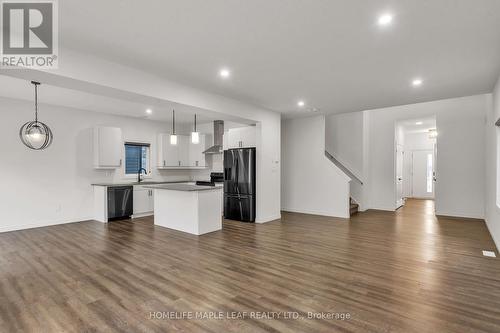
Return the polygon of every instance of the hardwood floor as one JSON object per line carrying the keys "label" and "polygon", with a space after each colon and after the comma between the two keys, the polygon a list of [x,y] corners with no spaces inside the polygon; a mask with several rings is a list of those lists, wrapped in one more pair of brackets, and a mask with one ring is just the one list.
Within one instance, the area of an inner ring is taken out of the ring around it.
{"label": "hardwood floor", "polygon": [[[496,250],[484,222],[436,218],[433,214],[433,201],[413,200],[395,213],[375,211],[359,213],[348,220],[283,212],[282,220],[260,225],[226,221],[222,231],[198,237],[154,226],[151,218],[105,223],[90,221],[0,234],[0,332],[163,332],[167,331],[210,332],[500,332],[500,259],[482,257],[481,250]],[[345,320],[293,318],[267,319],[253,311],[286,311],[291,316],[335,312],[351,316]],[[212,311],[204,315],[223,314],[221,319],[166,319],[170,311]],[[230,319],[243,314],[231,312],[246,311],[245,319]]]}

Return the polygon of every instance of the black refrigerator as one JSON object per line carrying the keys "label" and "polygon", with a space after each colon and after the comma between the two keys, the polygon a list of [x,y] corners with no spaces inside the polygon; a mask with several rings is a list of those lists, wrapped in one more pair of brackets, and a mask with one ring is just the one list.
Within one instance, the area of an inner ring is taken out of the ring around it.
{"label": "black refrigerator", "polygon": [[256,166],[256,148],[237,148],[237,149],[224,150],[224,218],[246,222],[255,222]]}

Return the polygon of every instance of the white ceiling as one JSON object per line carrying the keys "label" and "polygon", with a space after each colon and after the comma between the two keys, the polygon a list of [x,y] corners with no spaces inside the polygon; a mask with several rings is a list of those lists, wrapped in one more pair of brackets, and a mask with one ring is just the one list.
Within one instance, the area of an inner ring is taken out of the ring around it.
{"label": "white ceiling", "polygon": [[[194,114],[197,114],[197,121],[199,124],[208,123],[218,119],[227,120],[227,117],[222,117],[214,112],[176,103],[162,101],[162,105],[153,100],[149,103],[140,103],[93,94],[80,91],[57,87],[46,84],[39,85],[39,104],[54,105],[90,111],[161,121],[171,122],[172,118],[172,110],[176,109],[176,123],[181,124],[192,124],[194,120]],[[22,79],[0,75],[0,96],[10,98],[32,101],[34,100],[34,90],[33,86],[29,81]],[[152,109],[152,114],[147,114],[145,109]],[[235,119],[244,123],[249,123],[242,119]],[[235,120],[234,116],[231,120]]]}
{"label": "white ceiling", "polygon": [[[500,1],[492,0],[279,0],[151,0],[147,1],[127,0],[59,0],[60,42],[67,47],[161,75],[169,79],[256,104],[291,116],[308,112],[297,108],[296,102],[303,97],[309,107],[315,107],[326,113],[338,113],[490,92],[500,71]],[[394,13],[393,26],[382,28],[376,25],[377,16],[385,12]],[[230,80],[221,80],[216,73],[224,65],[233,71]],[[424,84],[415,90],[409,82],[417,76],[424,79]]]}

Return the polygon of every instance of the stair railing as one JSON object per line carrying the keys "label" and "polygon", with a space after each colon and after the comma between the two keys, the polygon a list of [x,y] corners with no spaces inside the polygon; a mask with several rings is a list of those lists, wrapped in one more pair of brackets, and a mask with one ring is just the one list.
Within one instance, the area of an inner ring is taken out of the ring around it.
{"label": "stair railing", "polygon": [[363,181],[350,170],[337,159],[327,151],[325,149],[325,156],[340,169],[351,178],[351,179],[356,181],[362,185],[363,185]]}

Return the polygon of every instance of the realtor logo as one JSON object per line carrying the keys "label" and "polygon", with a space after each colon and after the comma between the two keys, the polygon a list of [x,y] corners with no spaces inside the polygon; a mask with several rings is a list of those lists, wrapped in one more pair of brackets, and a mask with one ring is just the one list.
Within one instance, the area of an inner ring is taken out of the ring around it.
{"label": "realtor logo", "polygon": [[55,0],[33,1],[1,0],[1,18],[2,22],[1,41],[1,61],[0,66],[4,68],[28,67],[33,68],[57,68],[58,35],[57,32],[57,4]]}

